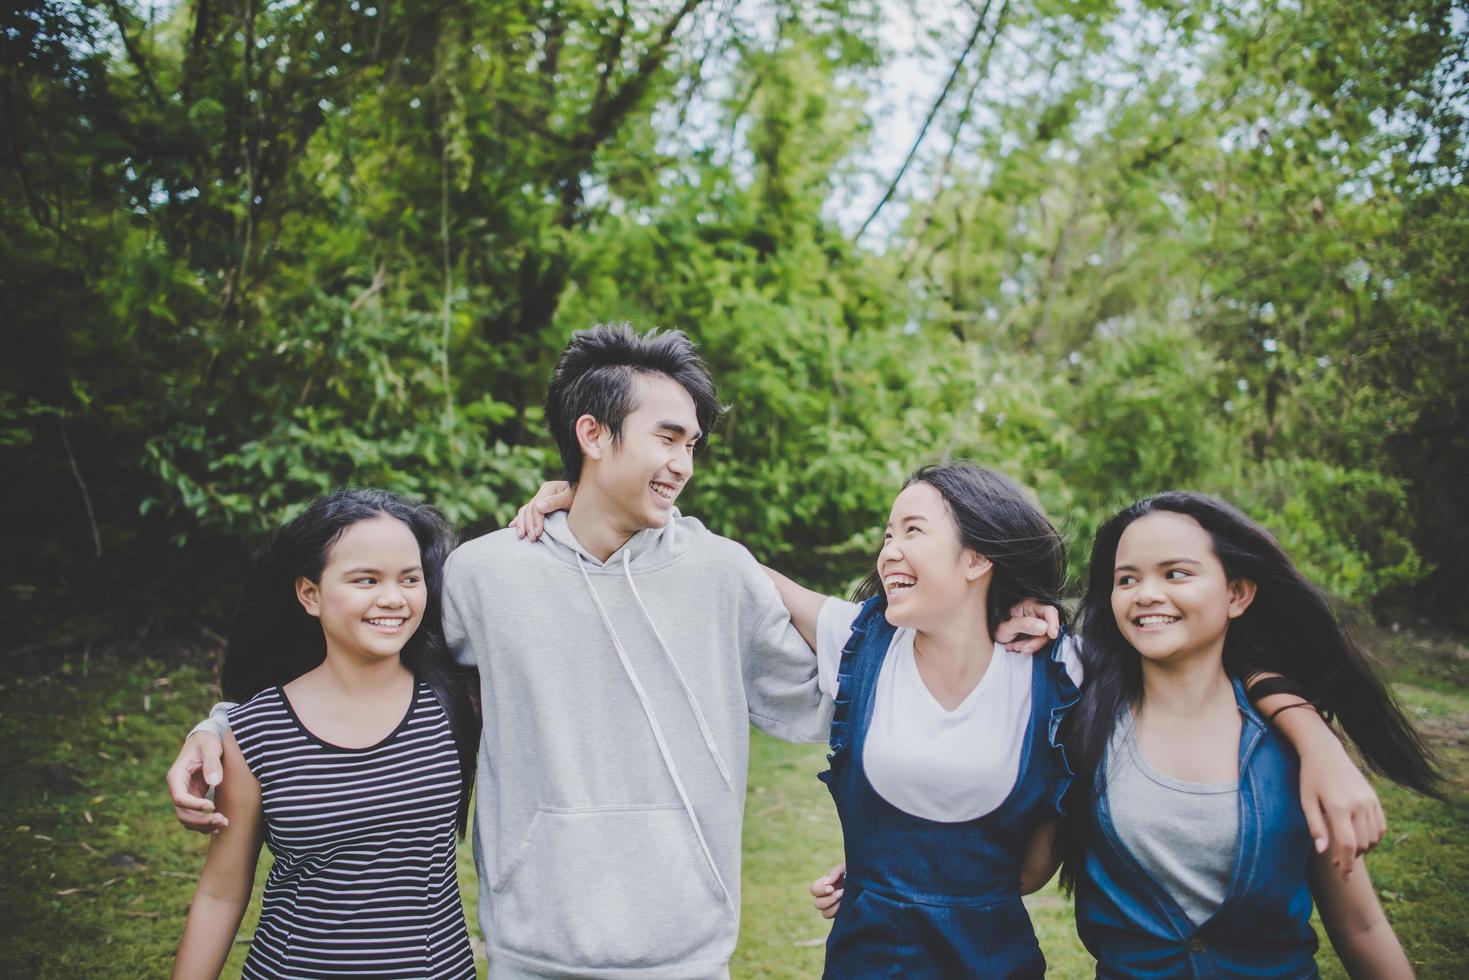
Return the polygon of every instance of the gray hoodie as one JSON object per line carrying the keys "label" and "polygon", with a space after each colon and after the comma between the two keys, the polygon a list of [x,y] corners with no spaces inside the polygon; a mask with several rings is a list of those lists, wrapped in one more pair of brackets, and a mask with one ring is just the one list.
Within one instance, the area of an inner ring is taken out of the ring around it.
{"label": "gray hoodie", "polygon": [[820,741],[826,737],[832,705],[818,690],[815,657],[794,629],[774,587],[745,548],[676,513],[664,528],[641,530],[604,564],[576,541],[564,513],[551,514],[540,542],[522,541],[508,528],[469,542],[452,554],[445,572],[445,634],[458,662],[479,668],[484,721],[477,773],[475,855],[480,884],[479,916],[493,976],[725,977],[739,930],[741,830],[747,773],[749,722],[786,741]]}

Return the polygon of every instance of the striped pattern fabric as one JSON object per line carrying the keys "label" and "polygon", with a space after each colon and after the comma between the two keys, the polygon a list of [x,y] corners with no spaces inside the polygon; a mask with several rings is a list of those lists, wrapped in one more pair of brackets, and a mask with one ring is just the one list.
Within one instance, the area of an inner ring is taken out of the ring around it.
{"label": "striped pattern fabric", "polygon": [[430,688],[418,681],[408,712],[395,730],[376,746],[354,750],[328,744],[305,729],[280,688],[270,688],[229,712],[230,726],[245,759],[261,786],[267,841],[275,860],[266,883],[259,922],[242,975],[246,978],[316,977],[473,978],[475,973],[455,872],[455,824],[460,785],[456,751],[447,717]]}

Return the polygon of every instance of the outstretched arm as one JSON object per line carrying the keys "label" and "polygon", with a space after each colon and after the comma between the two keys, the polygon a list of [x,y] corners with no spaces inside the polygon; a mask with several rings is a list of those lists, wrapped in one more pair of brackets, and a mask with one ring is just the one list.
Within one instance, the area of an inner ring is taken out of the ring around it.
{"label": "outstretched arm", "polygon": [[248,768],[233,737],[227,737],[224,754],[225,781],[218,788],[219,810],[229,818],[227,825],[213,839],[180,942],[172,975],[177,980],[219,977],[250,898],[264,828],[259,784]]}
{"label": "outstretched arm", "polygon": [[782,574],[762,564],[762,570],[775,584],[792,622],[802,637],[814,651],[817,647],[817,626],[821,609],[828,597],[798,584]]}
{"label": "outstretched arm", "polygon": [[1348,754],[1338,738],[1311,704],[1299,694],[1280,691],[1257,696],[1255,691],[1268,689],[1271,685],[1260,686],[1262,681],[1285,680],[1274,687],[1292,686],[1287,679],[1271,673],[1259,673],[1246,679],[1252,702],[1261,716],[1269,720],[1294,748],[1300,759],[1300,787],[1301,805],[1318,853],[1324,853],[1345,878],[1352,875],[1356,857],[1371,850],[1386,832],[1386,820],[1375,791]]}
{"label": "outstretched arm", "polygon": [[1309,871],[1312,891],[1331,942],[1350,977],[1377,980],[1412,980],[1414,972],[1380,904],[1362,858],[1354,858],[1355,872],[1345,877],[1336,874],[1326,856],[1317,854],[1311,861]]}

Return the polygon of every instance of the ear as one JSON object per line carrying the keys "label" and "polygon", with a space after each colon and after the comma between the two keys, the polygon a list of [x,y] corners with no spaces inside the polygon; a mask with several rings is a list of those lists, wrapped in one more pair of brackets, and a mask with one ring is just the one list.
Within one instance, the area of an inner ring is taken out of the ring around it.
{"label": "ear", "polygon": [[1228,617],[1232,619],[1237,618],[1244,613],[1254,600],[1257,592],[1257,585],[1255,581],[1247,578],[1232,579],[1228,584]]}
{"label": "ear", "polygon": [[991,560],[971,550],[966,549],[962,557],[962,563],[966,580],[971,582],[980,580],[989,574],[993,567]]}
{"label": "ear", "polygon": [[576,420],[574,429],[581,451],[587,459],[601,460],[605,454],[608,441],[606,427],[590,414],[584,414]]}
{"label": "ear", "polygon": [[297,577],[295,588],[296,597],[308,615],[320,618],[320,586],[305,576]]}

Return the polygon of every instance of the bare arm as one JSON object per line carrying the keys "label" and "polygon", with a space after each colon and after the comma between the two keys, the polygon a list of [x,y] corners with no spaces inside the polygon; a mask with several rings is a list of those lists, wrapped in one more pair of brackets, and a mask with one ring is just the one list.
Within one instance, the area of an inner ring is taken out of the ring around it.
{"label": "bare arm", "polygon": [[226,961],[251,894],[264,828],[259,786],[232,736],[227,737],[224,752],[224,780],[217,789],[217,806],[229,823],[214,836],[179,945],[172,976],[176,980],[218,977]]}
{"label": "bare arm", "polygon": [[762,565],[762,569],[775,584],[792,621],[800,635],[814,651],[817,647],[817,627],[820,610],[829,597],[801,586],[775,570]]}
{"label": "bare arm", "polygon": [[1060,864],[1060,855],[1056,845],[1058,821],[1052,817],[1030,831],[1021,870],[1020,889],[1021,895],[1030,894],[1044,887],[1055,874]]}
{"label": "bare arm", "polygon": [[1336,874],[1326,855],[1319,854],[1312,857],[1309,870],[1312,891],[1331,942],[1350,977],[1377,980],[1412,980],[1414,972],[1380,904],[1362,858],[1356,858],[1354,872],[1346,877]]}
{"label": "bare arm", "polygon": [[[1284,736],[1300,757],[1300,802],[1318,852],[1325,852],[1343,876],[1351,877],[1356,857],[1371,850],[1386,832],[1386,819],[1374,790],[1325,721],[1302,697],[1291,693],[1275,693],[1252,700],[1256,710]],[[1247,686],[1278,675],[1263,673],[1248,677]]]}

